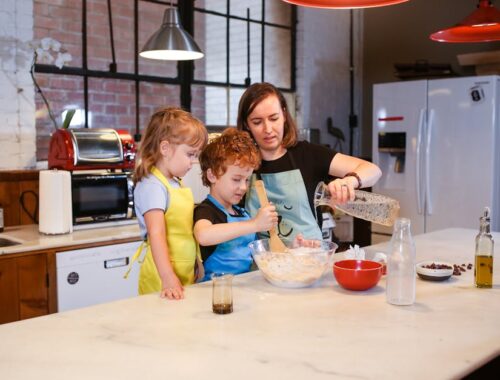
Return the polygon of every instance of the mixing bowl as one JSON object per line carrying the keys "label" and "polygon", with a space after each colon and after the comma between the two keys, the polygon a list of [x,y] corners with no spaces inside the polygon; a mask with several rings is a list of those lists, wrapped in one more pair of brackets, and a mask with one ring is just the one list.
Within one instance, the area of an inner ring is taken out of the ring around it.
{"label": "mixing bowl", "polygon": [[254,241],[249,244],[253,258],[266,280],[272,284],[279,287],[294,288],[301,288],[309,286],[318,280],[331,265],[331,257],[338,246],[334,243],[330,241],[316,240],[283,241],[288,249],[286,252],[270,252],[269,239],[262,239]]}
{"label": "mixing bowl", "polygon": [[379,281],[382,275],[383,265],[379,262],[364,260],[341,260],[333,264],[333,272],[338,283],[344,288],[350,290],[366,290],[375,286]]}

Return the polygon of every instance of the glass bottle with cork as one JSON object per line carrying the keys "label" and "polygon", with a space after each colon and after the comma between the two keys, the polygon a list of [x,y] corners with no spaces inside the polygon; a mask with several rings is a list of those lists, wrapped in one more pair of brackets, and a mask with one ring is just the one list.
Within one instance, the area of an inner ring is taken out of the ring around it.
{"label": "glass bottle with cork", "polygon": [[493,256],[494,242],[490,230],[490,208],[485,207],[483,216],[480,217],[480,228],[475,240],[475,257],[474,278],[475,286],[479,288],[492,288],[493,280]]}

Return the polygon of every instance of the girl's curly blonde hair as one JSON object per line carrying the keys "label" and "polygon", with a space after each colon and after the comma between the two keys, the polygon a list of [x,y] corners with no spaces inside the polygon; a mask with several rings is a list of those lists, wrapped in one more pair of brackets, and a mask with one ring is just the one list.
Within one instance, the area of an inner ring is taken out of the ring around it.
{"label": "girl's curly blonde hair", "polygon": [[203,123],[188,112],[176,107],[166,107],[157,111],[152,115],[140,145],[136,161],[136,165],[134,175],[134,183],[138,182],[150,173],[153,166],[161,157],[160,148],[160,144],[163,140],[173,144],[185,144],[203,149],[207,143],[208,137],[207,131]]}

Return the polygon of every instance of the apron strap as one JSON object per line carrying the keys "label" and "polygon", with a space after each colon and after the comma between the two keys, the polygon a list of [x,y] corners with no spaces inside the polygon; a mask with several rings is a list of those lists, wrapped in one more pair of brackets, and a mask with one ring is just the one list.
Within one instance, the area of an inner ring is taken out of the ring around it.
{"label": "apron strap", "polygon": [[143,241],[136,251],[132,258],[127,270],[123,277],[124,279],[128,279],[128,277],[132,269],[133,265],[136,261],[141,265],[144,260],[144,256],[140,259],[141,253],[145,250],[143,249],[148,247],[148,243],[147,241]]}

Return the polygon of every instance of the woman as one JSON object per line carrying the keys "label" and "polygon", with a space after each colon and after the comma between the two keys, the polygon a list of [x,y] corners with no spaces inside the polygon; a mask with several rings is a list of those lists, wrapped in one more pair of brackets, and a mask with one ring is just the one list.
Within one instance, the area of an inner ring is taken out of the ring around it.
{"label": "woman", "polygon": [[252,177],[249,191],[246,200],[246,209],[255,217],[260,205],[253,183],[258,177],[264,181],[269,200],[275,204],[279,215],[278,232],[282,238],[292,239],[300,232],[304,237],[322,239],[321,220],[316,221],[313,202],[314,191],[318,182],[326,180],[335,203],[343,203],[354,199],[354,189],[371,186],[381,177],[381,171],[376,165],[361,159],[336,152],[326,147],[297,140],[297,128],[289,113],[286,101],[282,93],[270,83],[257,83],[250,86],[241,97],[238,111],[237,128],[250,132],[262,155],[262,166]]}

